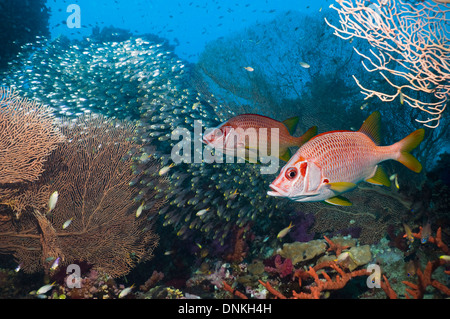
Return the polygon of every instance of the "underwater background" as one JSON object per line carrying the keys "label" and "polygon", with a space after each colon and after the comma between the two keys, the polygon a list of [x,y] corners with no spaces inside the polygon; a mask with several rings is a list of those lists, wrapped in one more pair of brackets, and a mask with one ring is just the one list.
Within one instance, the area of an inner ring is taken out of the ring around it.
{"label": "underwater background", "polygon": [[[287,298],[326,299],[447,298],[450,294],[450,231],[449,208],[450,180],[450,137],[447,105],[450,92],[450,6],[443,1],[355,1],[267,1],[160,1],[131,0],[127,1],[0,0],[0,238],[0,298],[195,299],[280,299]],[[200,138],[205,128],[214,128],[234,117],[248,113],[266,116],[279,121],[299,117],[293,136],[300,136],[315,125],[320,133],[338,130],[356,131],[375,110],[381,112],[380,145],[391,145],[418,129],[425,129],[424,141],[412,152],[424,168],[417,174],[395,160],[381,163],[391,182],[389,187],[362,182],[346,195],[352,206],[338,206],[320,202],[298,202],[268,195],[269,186],[279,174],[262,174],[260,163],[209,163],[201,160],[207,151]],[[173,151],[181,137],[173,131],[188,132],[190,163],[173,163]]]}

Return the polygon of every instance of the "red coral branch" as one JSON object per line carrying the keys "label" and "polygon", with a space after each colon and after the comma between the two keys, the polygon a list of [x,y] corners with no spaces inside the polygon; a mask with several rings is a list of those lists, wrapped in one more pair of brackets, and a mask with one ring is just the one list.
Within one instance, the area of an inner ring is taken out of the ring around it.
{"label": "red coral branch", "polygon": [[[298,277],[300,287],[302,287],[302,281],[308,277],[314,278],[314,283],[308,287],[311,292],[299,292],[293,291],[292,299],[319,299],[322,291],[342,289],[352,277],[367,275],[369,274],[366,269],[357,270],[352,272],[347,272],[342,269],[333,261],[330,261],[319,264],[314,267],[310,267],[308,271],[301,272],[297,271],[294,276]],[[276,297],[280,299],[284,299],[288,298],[272,287],[269,283],[265,283],[260,280],[259,282],[271,293]],[[321,274],[324,278],[324,280],[320,279],[317,270],[326,268],[325,267],[332,268],[337,273],[334,279],[327,273],[324,270]]]}
{"label": "red coral branch", "polygon": [[223,289],[242,299],[248,299],[248,297],[244,294],[235,289],[234,289],[230,286],[224,281],[223,282]]}
{"label": "red coral branch", "polygon": [[381,287],[384,291],[389,299],[397,299],[397,295],[393,289],[392,289],[386,276],[384,274],[383,277],[384,281],[381,281],[380,284]]}
{"label": "red coral branch", "polygon": [[[450,254],[450,250],[448,246],[442,241],[442,231],[441,227],[439,227],[436,232],[436,236],[435,237],[431,236],[429,236],[428,241],[429,242],[434,244],[444,252],[444,254]],[[419,226],[419,232],[417,233],[412,233],[412,235],[416,238],[421,239],[423,227]]]}
{"label": "red coral branch", "polygon": [[344,250],[350,247],[351,246],[344,246],[335,243],[325,236],[324,237],[324,238],[327,242],[330,247],[326,250],[329,251],[334,251],[336,255],[337,256],[339,256],[341,254],[342,250]]}
{"label": "red coral branch", "polygon": [[433,272],[440,266],[444,265],[446,263],[441,259],[436,259],[438,260],[428,262],[426,267],[423,273],[419,268],[417,271],[417,275],[418,279],[417,284],[412,283],[407,281],[401,281],[406,285],[411,288],[409,290],[407,287],[406,292],[409,294],[406,294],[406,298],[410,299],[411,297],[415,299],[419,299],[423,298],[425,291],[427,286],[431,285],[445,294],[450,295],[450,289],[441,283],[431,277]]}
{"label": "red coral branch", "polygon": [[271,286],[269,282],[264,283],[263,281],[259,280],[260,284],[264,286],[267,290],[277,298],[280,299],[287,299],[286,297],[274,288]]}
{"label": "red coral branch", "polygon": [[[446,287],[445,285],[434,279],[432,279],[432,273],[439,267],[447,263],[441,259],[436,260],[428,262],[423,273],[419,268],[417,271],[417,284],[406,281],[401,281],[410,288],[406,288],[406,298],[410,299],[411,298],[418,299],[423,298],[425,291],[427,286],[432,286],[439,290],[446,295],[450,295],[450,288]],[[429,235],[428,242],[435,244],[439,248],[446,254],[450,253],[449,247],[442,241],[442,231],[440,226],[436,233],[435,237]],[[421,238],[423,230],[421,226],[418,233],[411,234],[416,238]]]}

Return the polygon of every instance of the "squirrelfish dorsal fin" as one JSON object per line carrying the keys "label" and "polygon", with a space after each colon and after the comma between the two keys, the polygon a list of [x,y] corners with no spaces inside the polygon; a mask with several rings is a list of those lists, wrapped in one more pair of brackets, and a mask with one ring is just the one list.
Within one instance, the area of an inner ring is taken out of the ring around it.
{"label": "squirrelfish dorsal fin", "polygon": [[376,145],[380,145],[381,139],[380,130],[381,116],[379,111],[375,111],[366,119],[359,130],[359,132],[361,132],[365,134],[372,139],[372,140]]}
{"label": "squirrelfish dorsal fin", "polygon": [[299,121],[299,117],[297,116],[286,119],[282,122],[287,128],[289,132],[291,135],[295,132],[297,125]]}

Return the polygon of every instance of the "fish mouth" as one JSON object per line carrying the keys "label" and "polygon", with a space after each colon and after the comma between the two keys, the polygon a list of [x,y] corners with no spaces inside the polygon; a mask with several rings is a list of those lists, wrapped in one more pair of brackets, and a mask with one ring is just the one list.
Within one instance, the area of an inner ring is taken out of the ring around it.
{"label": "fish mouth", "polygon": [[269,186],[271,189],[271,191],[269,191],[268,190],[267,195],[277,197],[286,197],[289,195],[288,192],[272,184],[269,185]]}
{"label": "fish mouth", "polygon": [[290,194],[290,192],[286,190],[284,190],[272,184],[268,185],[271,189],[272,190],[267,192],[267,195],[277,197],[287,197],[293,201],[303,202],[304,201],[314,201],[314,197],[315,197],[321,194],[317,193],[301,194],[298,195]]}
{"label": "fish mouth", "polygon": [[204,136],[202,137],[202,141],[205,145],[206,144],[208,145],[212,142],[208,140],[206,136]]}

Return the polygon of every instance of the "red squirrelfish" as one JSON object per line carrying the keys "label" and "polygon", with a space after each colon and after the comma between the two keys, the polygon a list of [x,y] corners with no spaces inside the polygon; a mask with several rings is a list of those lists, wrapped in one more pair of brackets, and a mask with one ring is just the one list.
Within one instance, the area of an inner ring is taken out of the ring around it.
{"label": "red squirrelfish", "polygon": [[[213,130],[203,136],[203,142],[217,148],[219,147],[229,151],[233,151],[239,148],[256,151],[260,145],[266,145],[266,150],[270,150],[273,142],[271,139],[271,129],[274,128],[278,129],[279,137],[279,158],[287,162],[291,156],[289,147],[295,146],[299,147],[317,134],[317,127],[313,126],[305,133],[299,137],[295,137],[291,135],[295,130],[299,120],[297,117],[290,118],[282,122],[275,120],[265,116],[254,114],[242,114],[230,119]],[[265,134],[258,134],[263,131],[259,129],[266,129]],[[230,136],[237,136],[234,140]],[[246,137],[249,138],[247,143]],[[255,135],[251,134],[255,131]]]}
{"label": "red squirrelfish", "polygon": [[339,195],[355,188],[358,183],[364,180],[373,184],[390,186],[390,180],[378,164],[389,159],[396,160],[415,172],[420,172],[422,167],[418,160],[409,153],[420,144],[424,137],[424,129],[418,129],[400,141],[390,146],[378,146],[380,139],[379,129],[381,116],[379,112],[374,112],[365,121],[359,131],[335,131],[319,134],[303,145],[281,170],[280,174],[272,183],[268,195],[291,198],[289,199],[300,202],[317,201],[324,201],[336,205],[348,206],[352,203],[347,199]]}

